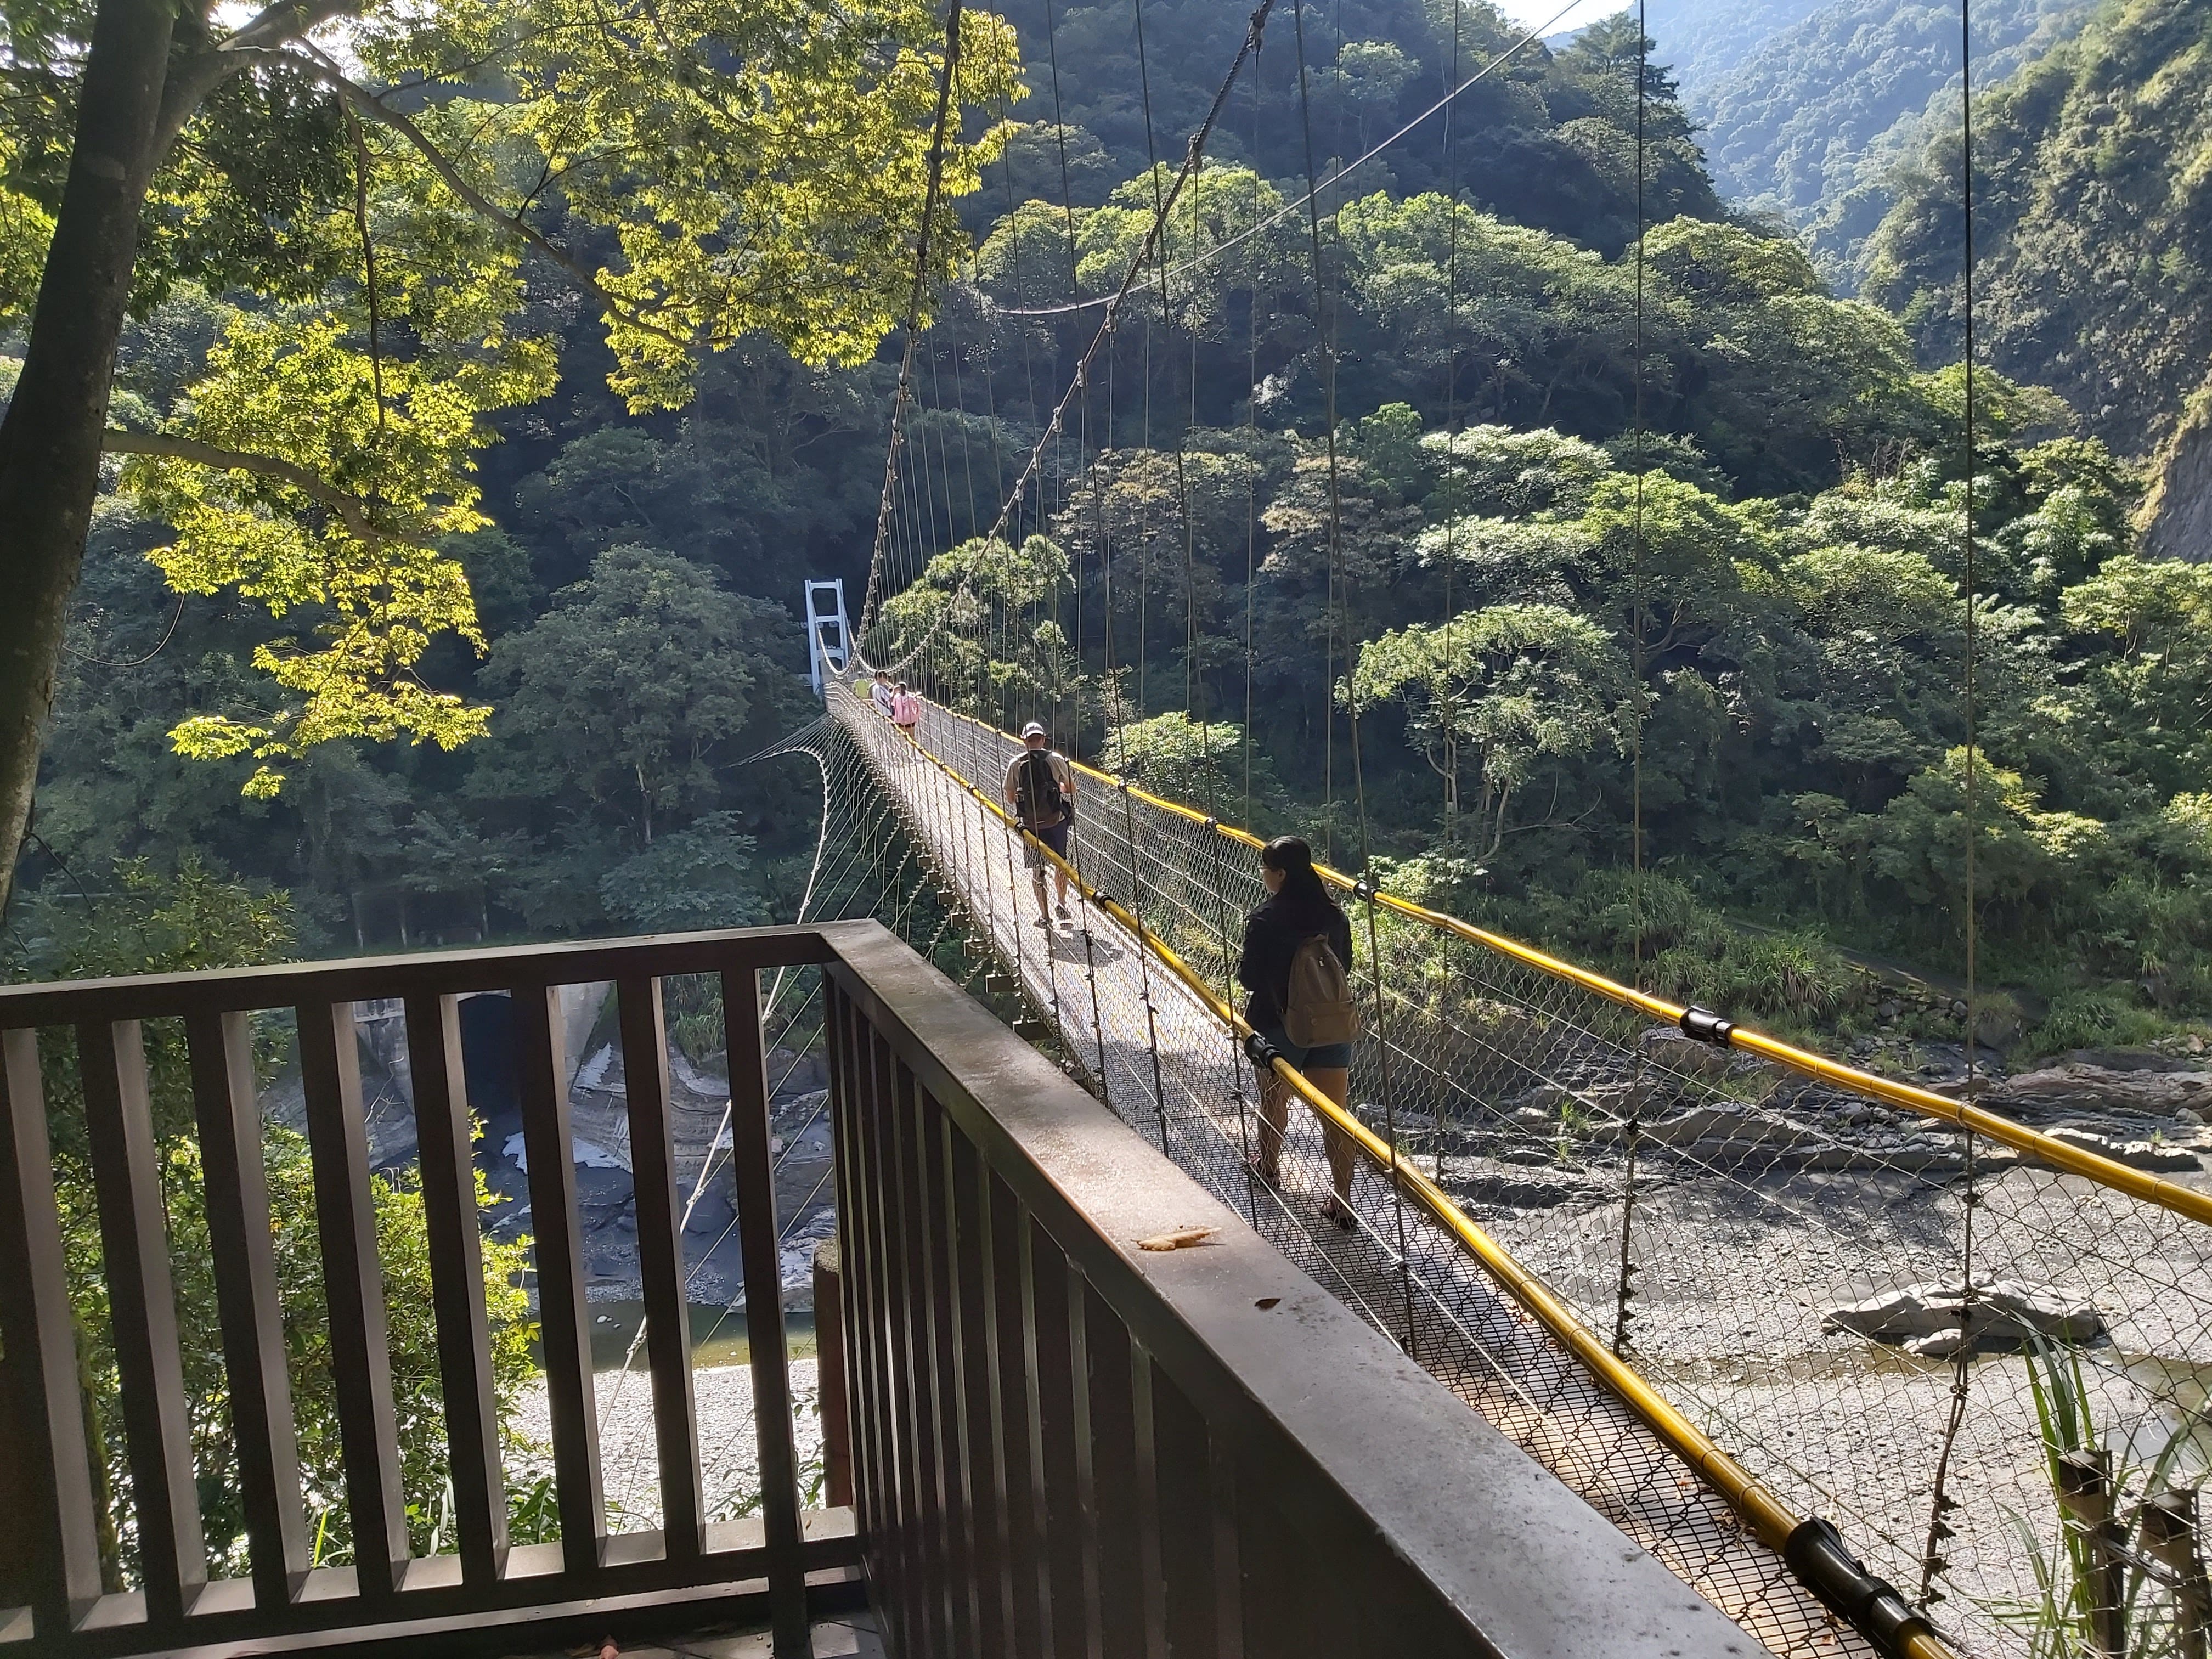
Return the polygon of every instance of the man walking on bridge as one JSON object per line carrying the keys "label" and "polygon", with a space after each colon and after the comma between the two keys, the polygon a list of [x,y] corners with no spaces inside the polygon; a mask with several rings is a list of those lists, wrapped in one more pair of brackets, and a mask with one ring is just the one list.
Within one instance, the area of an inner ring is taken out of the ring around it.
{"label": "man walking on bridge", "polygon": [[1045,849],[1048,848],[1060,860],[1053,867],[1059,920],[1073,921],[1067,901],[1070,838],[1076,780],[1067,759],[1050,748],[1048,733],[1042,725],[1032,720],[1023,730],[1024,751],[1010,759],[1002,792],[1023,834],[1024,865],[1030,872],[1039,912],[1038,927],[1053,927],[1052,912],[1048,909]]}

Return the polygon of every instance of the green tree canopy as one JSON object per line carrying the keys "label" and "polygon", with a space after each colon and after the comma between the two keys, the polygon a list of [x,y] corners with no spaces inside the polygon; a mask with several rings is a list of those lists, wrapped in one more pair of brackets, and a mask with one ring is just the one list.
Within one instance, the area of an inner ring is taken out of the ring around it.
{"label": "green tree canopy", "polygon": [[992,538],[974,538],[931,559],[919,580],[889,600],[882,608],[883,660],[901,660],[924,653],[943,696],[954,705],[978,716],[1012,719],[1013,710],[1051,709],[1078,690],[1079,671],[1058,617],[1059,604],[1072,583],[1067,556],[1051,538],[1032,534],[1018,548]]}
{"label": "green tree canopy", "polygon": [[[867,0],[828,11],[789,0],[586,4],[578,0],[439,0],[421,6],[276,5],[242,21],[169,0],[67,0],[9,14],[1,73],[9,118],[0,147],[0,315],[28,319],[25,367],[0,435],[0,551],[27,580],[0,627],[0,838],[12,847],[27,817],[68,595],[76,584],[102,450],[135,456],[127,482],[177,532],[161,562],[180,592],[239,591],[285,625],[254,659],[270,681],[258,704],[208,711],[176,729],[184,753],[256,757],[250,791],[273,794],[301,752],[337,738],[400,738],[452,746],[482,731],[486,713],[423,679],[424,653],[441,633],[483,644],[463,568],[437,549],[441,537],[481,525],[475,471],[497,412],[550,392],[556,357],[526,313],[532,284],[558,283],[601,318],[614,388],[635,410],[676,408],[691,397],[696,361],[763,332],[811,363],[864,362],[905,308],[928,169],[942,171],[929,277],[949,275],[962,249],[953,200],[975,190],[1003,136],[981,113],[1020,95],[1012,29],[986,11],[961,12],[956,58],[935,9],[918,0]],[[238,300],[205,373],[149,428],[108,424],[109,384],[123,320],[188,282]]]}
{"label": "green tree canopy", "polygon": [[1457,816],[1462,750],[1472,763],[1480,786],[1478,804],[1487,842],[1475,856],[1494,856],[1510,830],[1509,813],[1514,795],[1547,760],[1578,758],[1601,744],[1619,744],[1617,709],[1627,691],[1626,665],[1606,632],[1580,615],[1555,605],[1489,605],[1440,625],[1411,625],[1362,645],[1351,681],[1351,692],[1364,703],[1395,702],[1405,710],[1408,741],[1443,781],[1447,814]]}
{"label": "green tree canopy", "polygon": [[484,678],[507,697],[507,731],[475,786],[480,792],[543,797],[544,777],[556,778],[578,809],[605,813],[641,848],[653,845],[657,833],[684,826],[716,799],[718,767],[738,759],[738,739],[757,720],[765,729],[788,714],[795,695],[788,672],[761,652],[761,641],[793,632],[791,617],[770,603],[729,593],[702,568],[659,550],[634,546],[613,549],[594,562],[590,579],[556,595],[551,610],[531,628],[497,643]]}

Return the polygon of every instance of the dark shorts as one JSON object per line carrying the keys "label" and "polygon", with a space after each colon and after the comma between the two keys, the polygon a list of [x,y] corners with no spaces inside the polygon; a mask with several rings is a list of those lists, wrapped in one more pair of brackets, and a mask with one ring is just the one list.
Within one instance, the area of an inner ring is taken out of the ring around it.
{"label": "dark shorts", "polygon": [[1269,1043],[1295,1068],[1303,1073],[1331,1069],[1349,1070],[1352,1060],[1352,1045],[1348,1043],[1323,1044],[1310,1048],[1302,1048],[1291,1042],[1282,1027],[1279,1025],[1262,1030],[1260,1034]]}
{"label": "dark shorts", "polygon": [[1023,843],[1024,867],[1040,872],[1046,869],[1048,862],[1037,844],[1040,841],[1062,860],[1070,860],[1070,836],[1073,822],[1064,817],[1059,823],[1050,826],[1035,830],[1025,835]]}

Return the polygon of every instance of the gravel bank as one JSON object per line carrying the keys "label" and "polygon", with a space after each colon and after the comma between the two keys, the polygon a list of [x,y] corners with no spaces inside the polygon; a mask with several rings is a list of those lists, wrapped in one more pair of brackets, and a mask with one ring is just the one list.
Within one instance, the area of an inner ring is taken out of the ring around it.
{"label": "gravel bank", "polygon": [[[693,1381],[707,1510],[709,1520],[727,1520],[757,1512],[760,1488],[750,1368],[738,1364],[695,1368]],[[653,1528],[659,1523],[649,1380],[641,1369],[629,1373],[600,1372],[596,1380],[603,1474],[610,1527],[617,1532]],[[808,1358],[790,1362],[801,1495],[809,1504],[821,1502],[816,1488],[823,1474],[816,1361]],[[550,1407],[541,1383],[526,1390],[520,1403],[519,1427],[536,1444],[550,1445]]]}

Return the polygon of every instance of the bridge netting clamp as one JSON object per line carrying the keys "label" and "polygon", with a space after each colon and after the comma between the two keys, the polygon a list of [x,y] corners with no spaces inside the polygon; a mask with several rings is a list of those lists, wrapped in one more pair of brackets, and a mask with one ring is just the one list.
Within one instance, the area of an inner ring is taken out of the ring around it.
{"label": "bridge netting clamp", "polygon": [[[872,772],[977,943],[1004,964],[1059,1055],[1114,1109],[1569,1486],[1778,1654],[2057,1652],[2039,1632],[2094,1629],[2095,1584],[2127,1584],[2134,1652],[2182,1650],[2191,1575],[2130,1540],[2135,1506],[2202,1480],[2212,1443],[2212,1197],[1942,1097],[1868,1076],[1375,892],[1382,1006],[1356,1047],[1346,1133],[1358,1144],[1351,1232],[1326,1217],[1330,1174],[1315,1112],[1294,1109],[1277,1183],[1253,1176],[1260,1081],[1234,1023],[1231,974],[1243,916],[1263,899],[1255,839],[1084,768],[1078,775],[1072,926],[1039,927],[1030,871],[996,797],[1016,739],[933,703],[910,740],[844,688],[831,689],[836,766]],[[2102,1537],[2119,1552],[2115,1573],[2081,1571],[2094,1524],[2059,1497],[2060,1453],[2103,1460]],[[1928,1535],[1939,1456],[1949,1505]],[[1945,1432],[1960,1376],[1971,1375],[1959,1429]],[[1371,892],[1332,873],[1355,913]]]}

